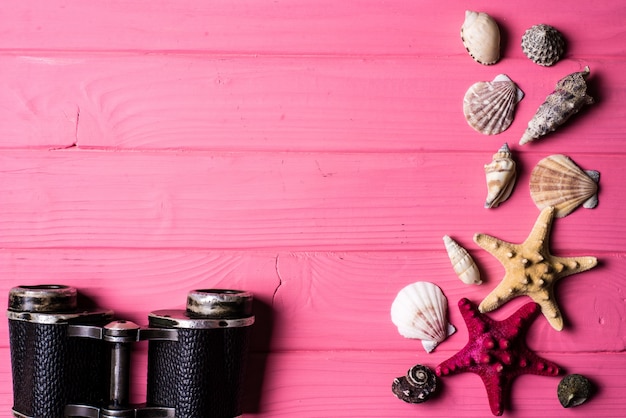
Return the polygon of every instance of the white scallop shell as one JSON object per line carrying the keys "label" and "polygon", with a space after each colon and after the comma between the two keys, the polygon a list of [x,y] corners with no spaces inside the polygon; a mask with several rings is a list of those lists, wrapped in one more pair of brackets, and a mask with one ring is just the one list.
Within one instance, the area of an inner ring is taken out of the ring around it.
{"label": "white scallop shell", "polygon": [[499,74],[490,82],[478,82],[472,85],[467,91],[464,97],[463,104],[463,109],[467,122],[472,128],[481,133],[488,135],[499,134],[508,128],[513,121],[515,106],[524,96],[523,92],[509,77],[504,74]]}
{"label": "white scallop shell", "polygon": [[443,238],[444,244],[455,272],[461,281],[466,284],[473,284],[478,285],[482,283],[479,270],[469,252],[446,234]]}
{"label": "white scallop shell", "polygon": [[484,207],[487,208],[495,208],[508,199],[514,187],[516,180],[516,164],[511,155],[508,145],[506,142],[492,158],[492,161],[484,166],[488,192]]}
{"label": "white scallop shell", "polygon": [[494,64],[500,59],[500,33],[499,28],[496,22],[492,17],[485,13],[466,10],[464,23],[461,28],[461,36],[463,44],[470,55],[474,60],[481,64],[488,65]]}
{"label": "white scallop shell", "polygon": [[397,327],[400,334],[407,338],[420,339],[425,350],[430,353],[436,346],[456,331],[455,327],[448,323],[447,314],[447,299],[439,287],[431,282],[416,282],[405,287],[398,293],[391,306],[391,320]]}
{"label": "white scallop shell", "polygon": [[558,154],[549,156],[541,160],[532,170],[530,180],[530,194],[536,205],[540,210],[549,206],[555,207],[555,216],[560,218],[565,217],[581,205],[586,208],[594,208],[598,203],[597,197],[599,177],[599,172],[590,170],[585,172],[568,157]]}

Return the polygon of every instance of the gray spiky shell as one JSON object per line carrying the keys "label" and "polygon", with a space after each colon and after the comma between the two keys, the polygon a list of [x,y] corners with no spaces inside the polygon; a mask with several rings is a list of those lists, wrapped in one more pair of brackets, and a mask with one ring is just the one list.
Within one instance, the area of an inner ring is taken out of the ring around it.
{"label": "gray spiky shell", "polygon": [[561,33],[552,26],[544,24],[538,24],[528,29],[523,35],[521,44],[522,50],[527,57],[539,65],[544,66],[550,66],[555,64],[563,55],[565,47],[565,42]]}

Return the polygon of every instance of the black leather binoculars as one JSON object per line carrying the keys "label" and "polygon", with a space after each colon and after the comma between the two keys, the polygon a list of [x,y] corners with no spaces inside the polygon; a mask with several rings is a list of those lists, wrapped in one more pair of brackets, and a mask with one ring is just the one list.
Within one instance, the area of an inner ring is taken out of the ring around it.
{"label": "black leather binoculars", "polygon": [[[81,308],[78,304],[77,289],[62,285],[18,286],[10,290],[8,312],[14,400],[13,415],[22,418],[90,417],[95,418],[131,417],[136,418],[172,417],[185,418],[231,418],[241,415],[244,376],[251,328],[254,321],[252,310],[252,296],[249,292],[223,289],[209,289],[193,290],[188,293],[186,310],[157,310],[148,315],[148,327],[141,327],[129,321],[115,319],[112,311]],[[145,404],[133,405],[129,404],[131,353],[134,343],[148,341],[147,395]]]}

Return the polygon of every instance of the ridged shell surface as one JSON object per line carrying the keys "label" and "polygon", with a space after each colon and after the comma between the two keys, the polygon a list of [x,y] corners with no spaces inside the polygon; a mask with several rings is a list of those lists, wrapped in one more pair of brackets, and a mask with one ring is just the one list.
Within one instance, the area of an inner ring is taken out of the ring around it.
{"label": "ridged shell surface", "polygon": [[524,97],[524,93],[518,87],[509,77],[504,74],[499,74],[491,82],[478,82],[472,85],[467,91],[464,97],[463,104],[463,109],[465,117],[469,125],[478,132],[488,135],[498,134],[506,130],[512,123],[516,104]]}
{"label": "ridged shell surface", "polygon": [[521,44],[522,50],[527,57],[538,65],[545,66],[552,66],[562,57],[565,47],[565,42],[561,33],[552,26],[544,24],[540,24],[531,27],[523,34]]}
{"label": "ridged shell surface", "polygon": [[455,332],[455,327],[448,323],[447,314],[447,299],[439,287],[431,282],[420,281],[409,285],[399,291],[391,306],[391,320],[397,327],[400,334],[407,338],[420,339],[426,352],[430,352],[450,335]]}
{"label": "ridged shell surface", "polygon": [[394,379],[392,386],[392,392],[400,399],[408,403],[422,403],[427,401],[437,389],[437,377],[433,370],[426,366],[417,364],[409,369],[406,375]]}
{"label": "ridged shell surface", "polygon": [[499,28],[495,20],[486,13],[466,10],[465,19],[461,29],[461,37],[463,44],[471,57],[480,64],[487,65],[495,64],[500,59],[500,33]]}
{"label": "ridged shell surface", "polygon": [[488,193],[484,206],[486,208],[494,208],[498,206],[509,198],[516,183],[516,164],[512,157],[508,144],[505,143],[492,157],[492,161],[484,166]]}
{"label": "ridged shell surface", "polygon": [[478,285],[482,283],[480,275],[480,272],[473,259],[467,250],[446,234],[443,238],[444,244],[453,267],[453,269],[461,281],[466,284],[473,284]]}
{"label": "ridged shell surface", "polygon": [[537,207],[541,209],[551,206],[555,208],[555,216],[560,218],[565,217],[581,205],[587,208],[594,208],[598,202],[597,198],[599,175],[598,171],[584,171],[565,155],[557,154],[542,159],[532,170],[530,180],[530,194]]}
{"label": "ridged shell surface", "polygon": [[570,74],[557,82],[554,92],[548,95],[544,103],[540,106],[531,120],[529,121],[528,126],[519,143],[521,146],[543,136],[555,130],[583,107],[594,102],[593,98],[587,94],[587,88],[586,79],[590,72],[589,67],[585,67],[583,71]]}

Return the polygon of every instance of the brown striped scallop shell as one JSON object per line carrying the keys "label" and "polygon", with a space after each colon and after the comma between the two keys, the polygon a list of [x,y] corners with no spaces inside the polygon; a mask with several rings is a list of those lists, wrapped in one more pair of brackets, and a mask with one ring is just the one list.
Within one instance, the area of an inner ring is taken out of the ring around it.
{"label": "brown striped scallop shell", "polygon": [[499,74],[490,82],[478,82],[472,85],[467,91],[464,97],[463,104],[463,109],[465,117],[469,125],[478,132],[488,135],[499,134],[508,128],[512,123],[516,104],[524,97],[524,94],[510,78],[504,74]]}
{"label": "brown striped scallop shell", "polygon": [[532,169],[530,180],[530,194],[536,205],[540,210],[550,206],[555,207],[555,216],[560,218],[565,217],[581,205],[589,209],[594,208],[598,205],[597,191],[598,193],[599,172],[590,170],[584,171],[579,167],[568,157],[564,155],[556,154],[543,159]]}

